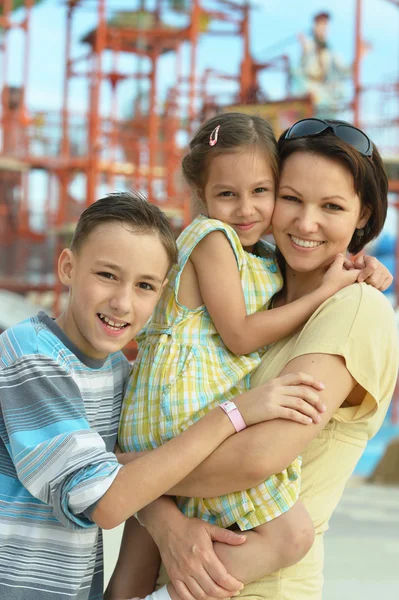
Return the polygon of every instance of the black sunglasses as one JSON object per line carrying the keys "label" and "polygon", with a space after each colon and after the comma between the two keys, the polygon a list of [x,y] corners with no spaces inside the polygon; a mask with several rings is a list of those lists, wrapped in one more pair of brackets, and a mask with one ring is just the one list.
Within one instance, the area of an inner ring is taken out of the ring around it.
{"label": "black sunglasses", "polygon": [[284,137],[285,140],[316,136],[327,130],[332,131],[338,138],[352,146],[364,156],[371,157],[373,153],[373,145],[371,141],[365,133],[359,129],[349,124],[337,123],[333,123],[329,121],[316,118],[307,118],[299,121],[290,127]]}

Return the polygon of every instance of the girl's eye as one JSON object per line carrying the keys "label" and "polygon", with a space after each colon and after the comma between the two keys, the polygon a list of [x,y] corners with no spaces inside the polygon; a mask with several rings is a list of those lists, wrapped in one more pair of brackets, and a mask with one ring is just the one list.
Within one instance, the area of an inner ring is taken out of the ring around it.
{"label": "girl's eye", "polygon": [[268,188],[262,187],[258,187],[260,188],[256,188],[254,191],[256,194],[268,192],[269,190]]}
{"label": "girl's eye", "polygon": [[233,193],[230,191],[224,191],[220,193],[219,196],[225,197],[229,197],[233,196]]}
{"label": "girl's eye", "polygon": [[145,282],[141,282],[138,284],[140,288],[149,291],[155,291],[155,288],[151,285]]}
{"label": "girl's eye", "polygon": [[112,280],[115,279],[115,276],[112,274],[108,272],[98,272],[98,275],[106,279]]}
{"label": "girl's eye", "polygon": [[335,211],[339,211],[343,210],[342,207],[336,204],[332,203],[328,203],[324,206],[329,210]]}
{"label": "girl's eye", "polygon": [[288,195],[286,195],[282,196],[283,199],[292,202],[300,202],[300,200],[296,197]]}

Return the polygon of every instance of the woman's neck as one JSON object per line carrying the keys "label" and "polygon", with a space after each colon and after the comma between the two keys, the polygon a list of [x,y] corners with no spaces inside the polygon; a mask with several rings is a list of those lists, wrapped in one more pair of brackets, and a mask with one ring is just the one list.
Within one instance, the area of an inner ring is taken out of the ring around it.
{"label": "woman's neck", "polygon": [[283,294],[284,299],[284,303],[289,303],[299,299],[319,288],[322,282],[325,271],[323,270],[319,270],[312,272],[300,272],[292,270],[287,264],[285,267],[285,282]]}

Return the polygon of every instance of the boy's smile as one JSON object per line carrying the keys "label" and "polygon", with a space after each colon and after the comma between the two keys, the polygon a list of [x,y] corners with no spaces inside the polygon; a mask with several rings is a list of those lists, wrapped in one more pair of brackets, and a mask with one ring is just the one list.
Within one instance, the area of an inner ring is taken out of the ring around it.
{"label": "boy's smile", "polygon": [[103,359],[110,353],[121,349],[143,328],[153,311],[165,284],[169,263],[167,253],[157,234],[149,233],[135,232],[129,224],[109,222],[95,228],[89,235],[78,252],[64,249],[59,262],[59,268],[61,281],[70,288],[70,292],[67,310],[57,321],[68,336],[85,354],[93,358]]}

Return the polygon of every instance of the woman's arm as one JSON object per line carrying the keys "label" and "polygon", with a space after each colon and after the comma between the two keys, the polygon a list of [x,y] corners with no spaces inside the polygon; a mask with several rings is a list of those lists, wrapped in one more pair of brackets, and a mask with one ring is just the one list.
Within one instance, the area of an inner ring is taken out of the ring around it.
{"label": "woman's arm", "polygon": [[344,359],[340,356],[325,354],[308,354],[293,359],[282,369],[281,376],[293,369],[300,369],[320,378],[325,384],[325,389],[318,394],[328,409],[321,416],[320,423],[305,427],[282,419],[278,419],[257,425],[240,433],[224,443],[188,476],[168,492],[171,494],[192,497],[213,497],[240,490],[244,490],[259,484],[273,474],[281,472],[298,456],[326,425],[337,409],[346,399],[356,384],[346,367]]}
{"label": "woman's arm", "polygon": [[340,254],[328,271],[322,285],[318,289],[302,298],[284,306],[267,311],[266,310],[247,315],[245,301],[235,255],[224,233],[216,231],[206,236],[194,249],[190,258],[196,273],[202,299],[219,333],[227,347],[235,354],[247,354],[283,338],[297,330],[299,326],[306,322],[317,308],[327,299],[344,287],[356,282],[359,273],[357,269],[347,270],[343,269],[344,257]]}

